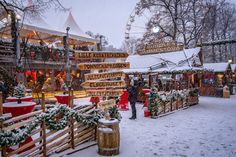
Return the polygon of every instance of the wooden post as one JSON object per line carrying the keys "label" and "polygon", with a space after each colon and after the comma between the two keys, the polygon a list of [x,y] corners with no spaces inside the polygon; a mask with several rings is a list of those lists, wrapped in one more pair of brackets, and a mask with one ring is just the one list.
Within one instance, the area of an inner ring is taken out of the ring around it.
{"label": "wooden post", "polygon": [[176,110],[180,109],[179,108],[179,98],[177,98],[176,103],[175,111]]}
{"label": "wooden post", "polygon": [[164,101],[164,114],[166,111],[166,103]]}
{"label": "wooden post", "polygon": [[[94,139],[96,142],[97,138],[97,134],[98,124],[95,128],[95,137]],[[98,104],[96,100],[95,106],[96,110],[98,108]]]}
{"label": "wooden post", "polygon": [[[71,148],[74,149],[75,148],[74,139],[75,141],[74,136],[74,121],[73,116],[70,120],[70,126],[71,132],[70,130],[71,140]],[[74,97],[73,92],[73,88],[72,91],[70,86],[69,89],[69,106],[72,110],[74,105],[73,102],[73,95]]]}
{"label": "wooden post", "polygon": [[150,88],[152,84],[152,78],[151,74],[149,74],[149,77],[148,84]]}
{"label": "wooden post", "polygon": [[[0,116],[3,116],[3,103],[2,92],[0,92]],[[7,156],[6,151],[6,147],[4,147],[6,146],[2,147],[1,154],[2,157],[6,157]],[[0,129],[1,131],[4,126],[3,121],[0,121]]]}
{"label": "wooden post", "polygon": [[[44,120],[41,125],[42,130],[41,133],[43,146],[42,147],[43,152],[41,153],[43,153],[43,157],[47,157],[46,146],[46,126]],[[46,111],[45,104],[45,94],[46,93],[42,92],[42,99],[41,108],[44,113]]]}

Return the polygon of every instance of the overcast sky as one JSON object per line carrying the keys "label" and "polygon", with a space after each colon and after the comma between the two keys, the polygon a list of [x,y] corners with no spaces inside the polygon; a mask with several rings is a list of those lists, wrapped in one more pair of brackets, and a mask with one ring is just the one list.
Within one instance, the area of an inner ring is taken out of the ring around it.
{"label": "overcast sky", "polygon": [[[135,4],[140,0],[61,0],[63,4],[66,8],[70,8],[73,15],[78,24],[84,32],[90,31],[104,35],[108,38],[108,42],[118,48],[120,48],[124,39],[124,34],[126,23],[128,19],[130,14],[135,6]],[[45,16],[47,22],[51,25],[63,25],[69,13],[57,13],[53,10],[47,12],[44,16]],[[236,3],[236,0],[227,0],[235,3]]]}
{"label": "overcast sky", "polygon": [[[63,5],[68,8],[71,8],[71,11],[78,24],[84,32],[89,30],[95,33],[99,33],[106,36],[110,44],[114,45],[115,47],[119,48],[124,40],[124,34],[126,23],[130,14],[138,1],[139,0],[62,0]],[[54,10],[48,12],[44,15],[47,22],[51,25],[63,25],[68,14],[69,13],[55,13]]]}

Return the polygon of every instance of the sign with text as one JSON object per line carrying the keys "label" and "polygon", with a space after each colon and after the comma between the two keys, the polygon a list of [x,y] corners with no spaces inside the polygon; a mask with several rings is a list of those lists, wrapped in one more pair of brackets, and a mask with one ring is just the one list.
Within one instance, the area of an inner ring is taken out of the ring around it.
{"label": "sign with text", "polygon": [[169,52],[179,51],[183,50],[183,45],[178,45],[174,42],[157,42],[150,44],[146,45],[142,48],[137,50],[137,53],[141,55],[152,54],[156,54],[160,53]]}
{"label": "sign with text", "polygon": [[75,51],[75,59],[80,60],[87,59],[85,60],[90,59],[98,59],[113,58],[126,58],[128,57],[128,53],[124,52],[109,52],[97,51],[99,52],[91,51]]}
{"label": "sign with text", "polygon": [[125,87],[125,81],[92,81],[88,82],[85,82],[80,85],[84,88],[116,88]]}
{"label": "sign with text", "polygon": [[107,72],[105,73],[93,73],[85,74],[85,81],[101,80],[116,78],[120,77],[123,78],[125,77],[125,74],[122,72]]}
{"label": "sign with text", "polygon": [[81,70],[96,70],[111,69],[127,69],[131,66],[130,65],[128,62],[121,62],[117,63],[81,63],[76,66]]}
{"label": "sign with text", "polygon": [[108,109],[110,107],[114,107],[112,106],[116,105],[116,103],[114,99],[110,99],[112,100],[106,100],[102,102],[99,102],[98,104],[98,108],[104,110],[105,108]]}
{"label": "sign with text", "polygon": [[105,90],[104,89],[100,90],[86,90],[87,96],[99,96],[106,97],[104,96],[113,97],[117,97],[121,95],[122,95],[123,91],[122,89],[109,90]]}

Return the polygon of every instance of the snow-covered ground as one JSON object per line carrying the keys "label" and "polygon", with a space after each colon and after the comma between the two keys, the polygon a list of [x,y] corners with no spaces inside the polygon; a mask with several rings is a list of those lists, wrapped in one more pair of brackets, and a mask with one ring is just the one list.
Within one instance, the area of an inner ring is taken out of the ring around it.
{"label": "snow-covered ground", "polygon": [[[138,114],[137,120],[128,120],[131,114],[130,110],[121,112],[123,118],[120,124],[121,143],[120,148],[120,154],[118,157],[164,157],[178,156],[183,157],[236,157],[236,96],[232,96],[231,99],[216,98],[208,97],[201,97],[198,105],[189,108],[185,110],[181,110],[167,116],[156,119],[147,118],[143,117],[143,111],[141,103],[136,105]],[[71,157],[100,157],[97,153],[97,145],[68,156]]]}

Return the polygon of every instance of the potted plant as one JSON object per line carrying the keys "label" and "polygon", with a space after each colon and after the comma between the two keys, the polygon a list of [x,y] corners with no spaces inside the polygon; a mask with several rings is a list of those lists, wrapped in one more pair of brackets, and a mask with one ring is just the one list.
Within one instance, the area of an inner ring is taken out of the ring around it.
{"label": "potted plant", "polygon": [[198,99],[199,91],[197,88],[193,88],[195,89],[190,90],[189,95],[189,105],[193,105],[198,103]]}
{"label": "potted plant", "polygon": [[24,97],[25,97],[26,89],[24,85],[22,85],[24,84],[20,82],[14,89],[13,97],[14,97],[18,98],[17,102],[19,103],[17,104],[21,103],[21,98]]}

